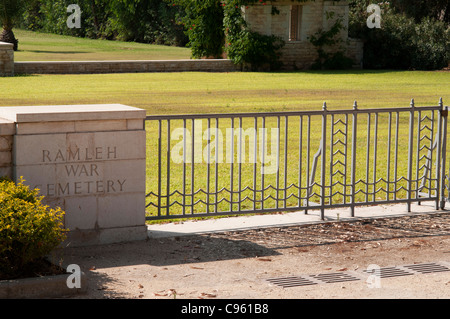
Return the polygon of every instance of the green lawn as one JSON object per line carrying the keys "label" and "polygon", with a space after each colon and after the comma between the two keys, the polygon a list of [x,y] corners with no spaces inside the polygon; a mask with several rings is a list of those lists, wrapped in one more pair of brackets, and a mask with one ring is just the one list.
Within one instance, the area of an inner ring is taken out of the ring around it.
{"label": "green lawn", "polygon": [[190,49],[186,48],[128,42],[89,39],[45,33],[33,32],[19,29],[14,31],[17,39],[19,40],[19,51],[15,53],[15,61],[65,61],[98,60],[165,60],[190,59]]}
{"label": "green lawn", "polygon": [[[200,73],[196,72],[128,74],[78,75],[40,75],[0,78],[1,106],[75,104],[118,103],[147,109],[147,114],[214,113],[232,113],[243,112],[321,110],[324,100],[330,109],[347,109],[352,107],[353,101],[358,100],[359,108],[392,107],[408,107],[411,99],[415,98],[416,106],[437,105],[440,96],[448,106],[450,99],[450,72],[425,72],[359,71],[325,72],[257,73]],[[288,185],[298,178],[298,123],[290,123],[289,144],[294,150],[288,152]],[[384,176],[387,164],[386,153],[387,117],[379,118],[379,153],[376,177]],[[147,160],[148,172],[155,172],[157,143],[156,125],[148,125]],[[365,178],[366,166],[365,153],[366,125],[363,119],[359,128],[358,137],[360,160],[357,164],[358,176]],[[171,192],[181,189],[182,165],[171,163]],[[195,165],[196,188],[206,188],[206,164]],[[312,157],[317,150],[320,139],[320,119],[313,119],[312,124]],[[244,164],[243,169],[243,187],[252,185],[252,165]],[[223,188],[230,181],[229,165],[223,164],[220,168],[219,177]],[[156,175],[152,173],[147,176],[147,190],[157,191]],[[400,144],[399,154],[404,161],[407,150],[407,143],[404,136]],[[266,177],[266,186],[276,184],[276,174]],[[403,177],[407,165],[401,161],[398,175]],[[407,119],[401,119],[404,123],[399,132],[407,137],[406,131]],[[303,158],[303,178],[306,178],[306,158]],[[180,121],[172,124],[172,129],[183,126]],[[221,126],[224,130],[231,125],[224,121]],[[247,201],[242,208],[251,208],[251,203]],[[265,195],[277,196],[271,189]],[[373,177],[373,169],[369,167],[369,178]],[[229,205],[223,201],[221,208],[227,209]],[[165,181],[162,186],[164,196],[166,188]],[[291,197],[290,204],[295,204],[296,199]],[[188,165],[188,180],[190,180],[190,169]],[[173,200],[182,201],[178,195]],[[283,161],[279,170],[284,171]],[[285,151],[281,144],[281,154]],[[237,175],[233,177],[237,184]],[[186,189],[189,193],[189,182]],[[171,146],[177,144],[176,139]],[[171,211],[176,212],[175,206]]]}
{"label": "green lawn", "polygon": [[450,98],[450,72],[439,72],[343,71],[339,72],[248,73],[199,73],[195,72],[173,73],[79,75],[40,75],[0,78],[1,101],[0,106],[29,105],[119,103],[146,109],[150,114],[248,112],[284,110],[311,110],[320,109],[325,100],[330,108],[339,109],[351,108],[354,100],[358,100],[360,107],[389,107],[408,106],[411,98],[415,98],[417,105],[436,105],[441,97],[449,104]]}

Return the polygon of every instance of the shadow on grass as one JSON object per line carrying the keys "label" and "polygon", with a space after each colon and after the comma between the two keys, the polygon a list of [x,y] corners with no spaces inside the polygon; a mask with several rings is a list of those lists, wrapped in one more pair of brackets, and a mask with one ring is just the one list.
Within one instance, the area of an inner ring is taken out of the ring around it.
{"label": "shadow on grass", "polygon": [[303,73],[315,74],[326,75],[357,75],[378,74],[402,72],[406,71],[407,70],[393,69],[347,69],[345,70],[311,70],[303,71]]}
{"label": "shadow on grass", "polygon": [[20,73],[16,73],[15,72],[14,77],[39,77],[43,75],[37,74],[30,74]]}
{"label": "shadow on grass", "polygon": [[91,52],[85,51],[58,51],[50,50],[52,51],[38,50],[22,50],[18,52],[30,52],[34,53],[51,54],[82,54],[89,53]]}
{"label": "shadow on grass", "polygon": [[[369,75],[374,74],[372,75],[391,73],[402,72],[406,72],[410,70],[392,69],[354,69],[332,70],[315,70],[307,69],[305,70],[282,70],[264,71],[256,72],[262,74],[266,73],[267,74],[293,74],[297,73],[302,74],[307,74],[328,75]],[[247,72],[242,72],[245,73]]]}

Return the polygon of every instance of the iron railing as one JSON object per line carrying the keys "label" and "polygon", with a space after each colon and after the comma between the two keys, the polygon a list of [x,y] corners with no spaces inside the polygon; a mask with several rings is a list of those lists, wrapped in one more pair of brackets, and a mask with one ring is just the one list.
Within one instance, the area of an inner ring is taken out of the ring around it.
{"label": "iron railing", "polygon": [[441,99],[438,106],[416,107],[413,99],[410,107],[377,109],[361,109],[355,104],[351,110],[329,110],[326,104],[318,111],[150,116],[146,119],[148,136],[147,219],[168,219],[252,213],[320,210],[322,220],[328,208],[349,207],[353,217],[357,206],[397,203],[406,203],[407,210],[411,212],[411,204],[427,201],[435,202],[436,209],[443,208],[449,199],[450,172],[446,174],[446,167],[450,167],[446,156],[447,142],[447,121],[448,107],[444,107]]}

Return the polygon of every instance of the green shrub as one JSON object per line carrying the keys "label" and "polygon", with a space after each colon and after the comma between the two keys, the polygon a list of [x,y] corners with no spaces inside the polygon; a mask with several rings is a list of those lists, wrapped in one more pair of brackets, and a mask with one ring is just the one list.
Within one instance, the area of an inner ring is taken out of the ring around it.
{"label": "green shrub", "polygon": [[[226,40],[227,44],[225,50],[229,59],[230,59],[236,64],[243,64],[245,68],[253,71],[260,70],[278,70],[281,66],[279,50],[285,45],[284,41],[279,37],[272,35],[264,35],[251,30],[247,24],[242,13],[241,6],[248,4],[258,2],[255,0],[231,0],[224,3],[224,16],[223,23],[225,28]],[[273,15],[278,14],[276,9],[272,11]]]}
{"label": "green shrub", "polygon": [[446,28],[445,23],[429,18],[425,18],[415,27],[416,35],[414,41],[415,50],[413,52],[411,60],[411,67],[415,69],[432,70],[441,69],[449,65],[450,59],[450,27]]}
{"label": "green shrub", "polygon": [[[345,55],[342,46],[343,40],[338,37],[341,31],[345,28],[343,24],[343,18],[338,16],[329,30],[320,29],[313,35],[309,37],[309,41],[317,48],[318,57],[312,66],[312,69],[319,70],[323,69],[328,70],[350,69],[353,64],[353,60]],[[326,15],[327,20],[334,18],[335,12],[327,12]]]}
{"label": "green shrub", "polygon": [[228,57],[236,64],[243,64],[245,68],[252,71],[265,70],[276,70],[281,67],[281,63],[279,60],[279,50],[284,46],[284,41],[278,37],[271,35],[263,35],[252,31],[246,30],[241,32],[241,35],[229,44],[227,48]]}
{"label": "green shrub", "polygon": [[185,46],[187,42],[187,38],[184,33],[184,28],[176,23],[176,16],[182,12],[178,6],[169,5],[168,1],[158,0],[124,0],[116,1],[96,0],[104,6],[105,10],[111,10],[104,22],[99,24],[110,29],[110,31],[114,34],[116,39],[128,41],[169,45]]}
{"label": "green shrub", "polygon": [[370,29],[366,28],[366,34],[364,50],[364,67],[371,69],[411,69],[411,57],[414,51],[413,42],[415,35],[415,25],[414,20],[403,15],[394,13],[392,10],[386,10],[382,16],[382,29]]}
{"label": "green shrub", "polygon": [[396,69],[437,70],[448,66],[450,58],[450,27],[444,22],[431,18],[425,18],[419,21],[413,17],[397,11],[389,2],[380,3],[381,7],[381,28],[368,29],[366,22],[369,15],[366,10],[369,0],[351,1],[350,8],[350,16],[349,35],[354,38],[364,39],[364,68],[371,69]]}
{"label": "green shrub", "polygon": [[[183,29],[176,22],[176,16],[182,11],[178,7],[170,5],[166,0],[80,0],[76,1],[70,0],[28,0],[28,5],[21,22],[21,27],[26,29],[80,37],[153,43],[184,46],[188,41]],[[67,20],[71,13],[66,11],[70,4],[76,4],[80,6],[81,14],[81,27],[69,29],[67,25]]]}
{"label": "green shrub", "polygon": [[0,273],[7,277],[19,276],[24,272],[35,262],[43,258],[58,246],[65,238],[65,231],[62,223],[64,212],[59,208],[51,209],[41,203],[43,197],[38,195],[38,190],[31,190],[28,186],[24,185],[22,179],[16,184],[10,180],[1,178],[0,183]]}
{"label": "green shrub", "polygon": [[187,46],[191,48],[193,58],[204,58],[206,57],[221,58],[223,53],[225,38],[225,34],[223,28],[223,17],[224,19],[222,4],[220,0],[171,0],[174,6],[179,8],[178,19],[184,27],[186,34],[189,39]]}

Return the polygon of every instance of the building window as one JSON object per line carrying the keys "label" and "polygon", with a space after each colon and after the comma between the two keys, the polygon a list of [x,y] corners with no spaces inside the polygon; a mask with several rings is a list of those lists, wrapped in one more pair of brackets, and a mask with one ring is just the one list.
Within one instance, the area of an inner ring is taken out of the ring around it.
{"label": "building window", "polygon": [[289,41],[300,41],[301,39],[300,27],[301,27],[302,6],[300,5],[292,5],[291,8],[290,20],[290,24]]}

